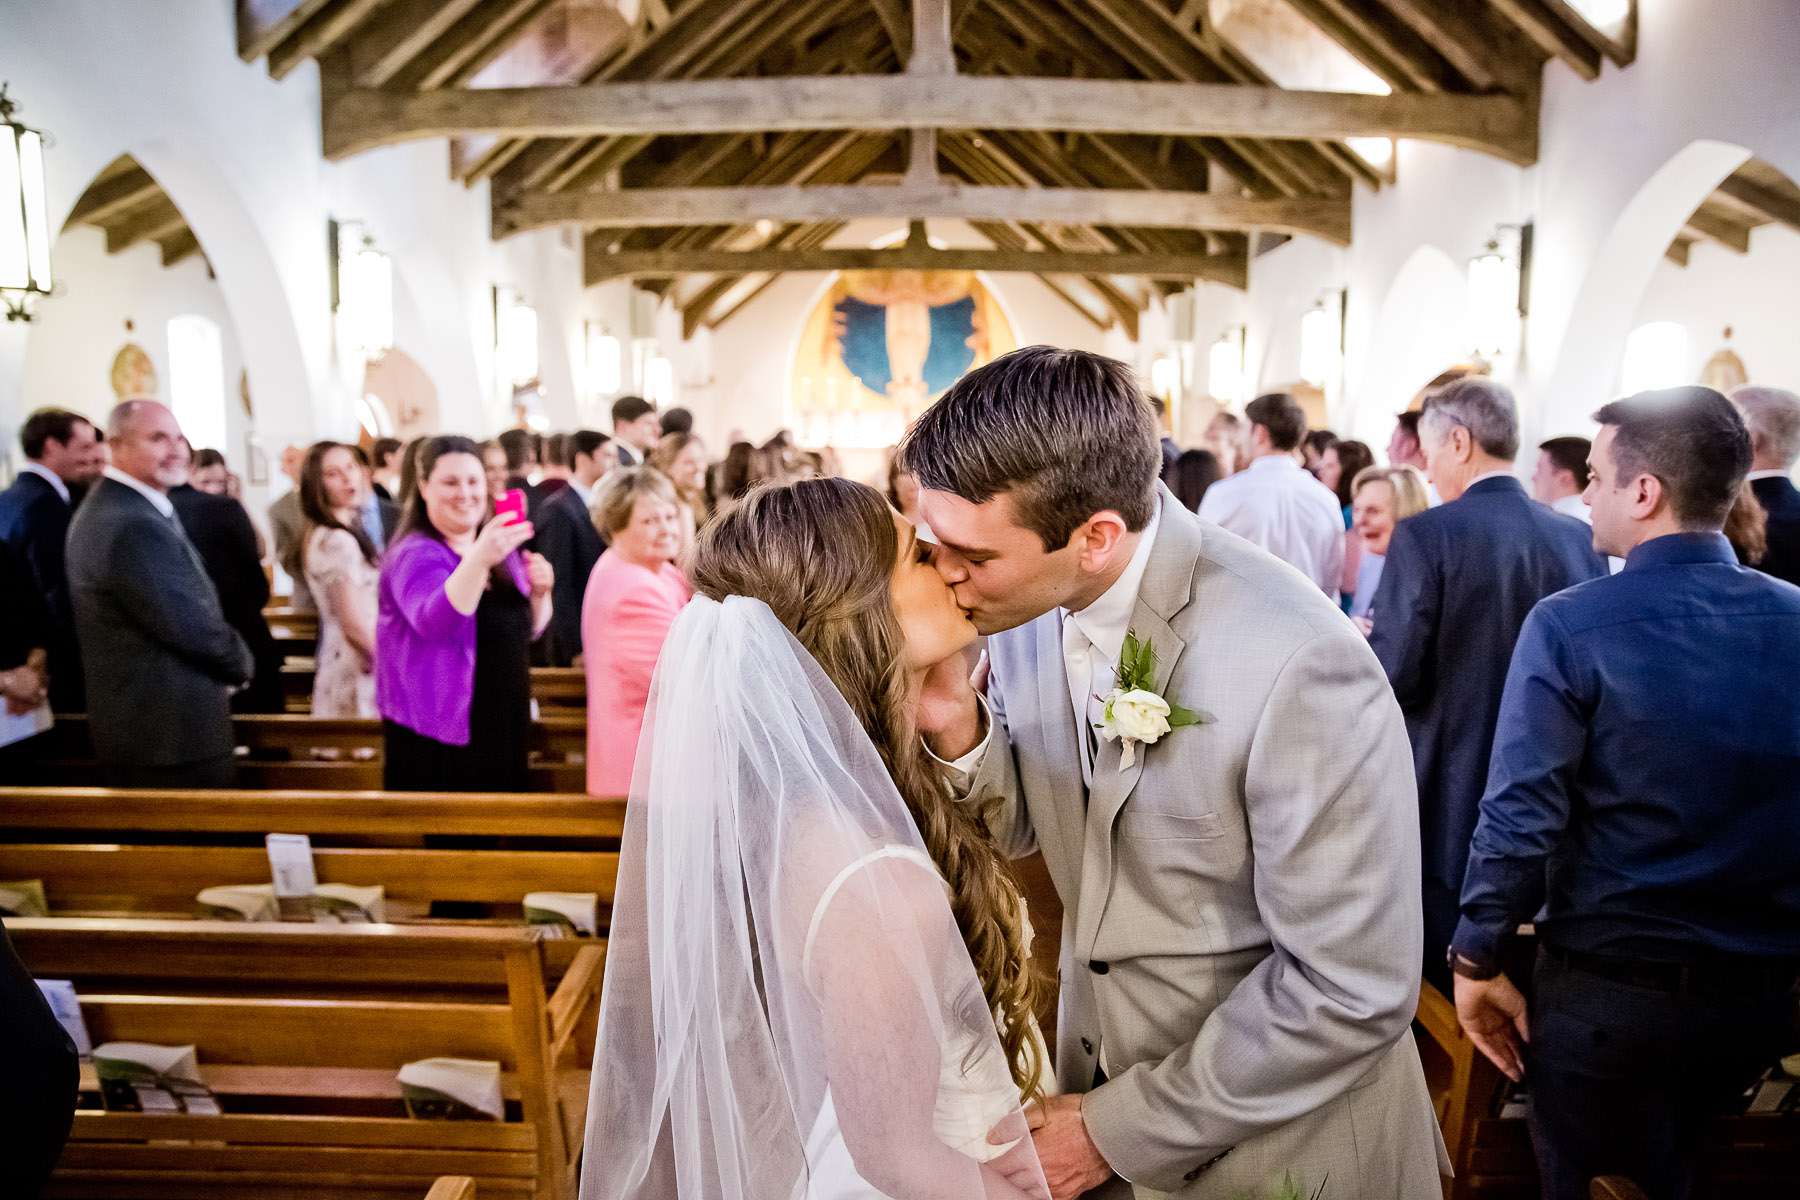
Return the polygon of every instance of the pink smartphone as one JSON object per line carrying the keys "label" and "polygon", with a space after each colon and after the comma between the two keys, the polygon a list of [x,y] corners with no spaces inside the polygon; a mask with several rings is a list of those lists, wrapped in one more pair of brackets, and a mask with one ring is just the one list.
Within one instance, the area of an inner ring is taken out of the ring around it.
{"label": "pink smartphone", "polygon": [[495,516],[505,518],[505,523],[511,525],[523,522],[527,517],[527,503],[525,493],[519,489],[509,489],[494,502]]}

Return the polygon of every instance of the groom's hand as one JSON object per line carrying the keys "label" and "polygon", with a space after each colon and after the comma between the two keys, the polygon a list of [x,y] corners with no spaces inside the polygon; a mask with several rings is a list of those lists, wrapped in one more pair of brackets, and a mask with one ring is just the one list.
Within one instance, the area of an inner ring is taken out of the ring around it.
{"label": "groom's hand", "polygon": [[1105,1183],[1112,1175],[1112,1170],[1089,1136],[1082,1114],[1082,1097],[1078,1095],[1061,1095],[1047,1098],[1031,1105],[1026,1112],[1038,1158],[1053,1200],[1070,1200]]}
{"label": "groom's hand", "polygon": [[926,674],[919,697],[917,719],[920,733],[934,754],[947,761],[958,759],[979,745],[984,735],[982,712],[976,693],[986,687],[987,665],[985,654],[972,675],[968,673],[964,657],[959,652],[937,664]]}

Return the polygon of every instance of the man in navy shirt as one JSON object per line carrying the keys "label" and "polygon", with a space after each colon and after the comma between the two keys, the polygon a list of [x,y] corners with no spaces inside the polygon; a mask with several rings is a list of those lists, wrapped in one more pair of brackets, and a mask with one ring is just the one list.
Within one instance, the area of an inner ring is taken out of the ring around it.
{"label": "man in navy shirt", "polygon": [[[1720,529],[1751,463],[1750,437],[1736,409],[1714,390],[1692,387],[1640,394],[1601,409],[1588,490],[1597,549],[1627,558],[1622,573],[1580,584],[1538,603],[1522,628],[1510,668],[1451,951],[1458,1017],[1473,1040],[1512,1079],[1530,1076],[1531,1129],[1546,1198],[1585,1198],[1593,1175],[1626,1174],[1659,1200],[1695,1195],[1698,1148],[1713,1117],[1794,1042],[1794,987],[1800,976],[1800,693],[1791,676],[1800,658],[1800,589],[1739,565]],[[1497,965],[1505,941],[1542,910],[1531,1008]]]}

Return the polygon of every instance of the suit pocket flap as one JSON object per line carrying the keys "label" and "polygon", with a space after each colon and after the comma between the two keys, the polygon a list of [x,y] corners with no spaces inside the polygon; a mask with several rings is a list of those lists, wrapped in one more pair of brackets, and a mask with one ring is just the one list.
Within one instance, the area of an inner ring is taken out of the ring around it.
{"label": "suit pocket flap", "polygon": [[1207,813],[1192,816],[1128,809],[1120,813],[1117,825],[1118,834],[1125,837],[1153,839],[1210,839],[1222,836],[1223,828],[1217,813]]}

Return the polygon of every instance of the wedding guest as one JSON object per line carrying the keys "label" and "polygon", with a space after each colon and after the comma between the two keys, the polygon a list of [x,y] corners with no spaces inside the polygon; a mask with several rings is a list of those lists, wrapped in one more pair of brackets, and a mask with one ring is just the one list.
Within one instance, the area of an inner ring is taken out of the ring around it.
{"label": "wedding guest", "polygon": [[270,598],[269,580],[264,568],[262,542],[242,502],[225,493],[209,494],[186,482],[171,487],[167,494],[183,530],[196,552],[216,591],[225,620],[236,630],[250,651],[255,664],[250,684],[231,694],[231,710],[235,713],[279,713],[285,711],[286,701],[282,678],[284,655],[269,628],[263,612]]}
{"label": "wedding guest", "polygon": [[1759,567],[1765,560],[1768,550],[1768,518],[1747,481],[1741,488],[1723,523],[1722,531],[1740,564],[1750,567]]}
{"label": "wedding guest", "polygon": [[1345,550],[1343,571],[1340,582],[1340,604],[1348,613],[1354,605],[1358,578],[1361,569],[1362,541],[1354,532],[1352,525],[1353,482],[1359,473],[1374,464],[1373,452],[1367,444],[1357,440],[1334,440],[1321,453],[1314,476],[1338,498],[1345,531]]}
{"label": "wedding guest", "polygon": [[311,714],[317,717],[376,717],[374,672],[379,552],[361,522],[360,501],[362,492],[360,468],[346,445],[322,441],[311,448],[303,465],[300,488],[302,508],[307,524],[302,566],[318,608],[319,620]]}
{"label": "wedding guest", "polygon": [[490,501],[496,500],[509,488],[512,475],[506,450],[496,439],[481,444],[481,460]]}
{"label": "wedding guest", "polygon": [[1789,478],[1800,459],[1800,397],[1790,391],[1769,387],[1747,386],[1735,389],[1730,398],[1743,415],[1752,439],[1753,463],[1747,479],[1766,516],[1767,550],[1757,566],[1764,572],[1791,583],[1800,584],[1800,492]]}
{"label": "wedding guest", "polygon": [[698,529],[709,517],[704,485],[707,460],[704,445],[695,434],[666,434],[648,457],[647,465],[662,472],[674,487],[681,513],[684,532],[683,554],[693,545]]}
{"label": "wedding guest", "polygon": [[394,497],[396,505],[403,511],[409,506],[417,484],[417,462],[420,451],[428,439],[423,436],[409,441],[401,452],[398,485]]}
{"label": "wedding guest", "polygon": [[691,433],[693,429],[693,417],[690,410],[680,407],[675,407],[663,412],[660,417],[660,428],[663,438],[673,434]]}
{"label": "wedding guest", "polygon": [[624,468],[609,474],[600,486],[593,505],[595,521],[610,542],[587,583],[581,618],[587,686],[588,720],[587,787],[594,795],[623,796],[629,791],[639,735],[657,658],[672,623],[693,592],[674,562],[681,548],[681,525],[675,490],[664,476],[650,468]]}
{"label": "wedding guest", "polygon": [[590,514],[594,490],[612,463],[607,436],[592,430],[580,430],[569,436],[574,466],[566,487],[551,496],[542,506],[536,523],[535,550],[549,562],[555,576],[551,621],[536,644],[534,661],[540,665],[566,667],[573,665],[582,652],[581,607],[589,576],[606,546]]}
{"label": "wedding guest", "polygon": [[1517,407],[1510,390],[1488,378],[1474,376],[1454,381],[1427,398],[1419,427],[1429,477],[1446,503],[1395,524],[1374,598],[1371,642],[1406,716],[1418,786],[1423,844],[1426,979],[1447,991],[1449,982],[1443,955],[1451,934],[1507,668],[1518,632],[1532,606],[1545,596],[1607,573],[1586,525],[1532,501],[1511,471],[1519,446]]}
{"label": "wedding guest", "polygon": [[1530,491],[1532,498],[1560,513],[1591,523],[1587,504],[1583,498],[1589,479],[1588,459],[1591,449],[1590,439],[1574,436],[1551,438],[1538,446],[1539,454],[1532,474]]}
{"label": "wedding guest", "polygon": [[342,443],[352,456],[356,470],[356,479],[358,490],[358,508],[356,519],[378,555],[383,553],[398,524],[400,507],[390,500],[383,499],[375,489],[372,462],[369,456],[358,444]]}
{"label": "wedding guest", "polygon": [[1300,446],[1303,467],[1317,478],[1325,455],[1339,440],[1334,432],[1328,429],[1308,430]]}
{"label": "wedding guest", "polygon": [[731,445],[719,469],[718,494],[715,512],[721,511],[741,499],[754,487],[773,478],[773,474],[768,467],[765,453],[747,441],[740,441]]}
{"label": "wedding guest", "polygon": [[916,527],[920,520],[918,513],[918,484],[916,478],[904,468],[896,452],[890,448],[887,455],[887,466],[885,494],[889,504],[910,524]]}
{"label": "wedding guest", "polygon": [[611,410],[615,448],[622,466],[642,466],[662,435],[661,423],[654,406],[640,396],[626,395],[614,401]]}
{"label": "wedding guest", "polygon": [[[518,490],[525,494],[528,517],[535,521],[545,494],[532,480],[539,466],[537,440],[532,431],[522,428],[513,428],[502,431],[495,440],[506,456],[506,477],[503,490]],[[490,492],[490,500],[498,498],[500,492]]]}
{"label": "wedding guest", "polygon": [[1392,535],[1397,523],[1425,511],[1429,507],[1423,477],[1409,466],[1389,467],[1369,466],[1358,472],[1351,485],[1353,500],[1353,536],[1359,545],[1359,566],[1352,593],[1354,600],[1349,613],[1366,635],[1370,629],[1373,604]]}
{"label": "wedding guest", "polygon": [[1220,411],[1211,418],[1202,436],[1203,446],[1212,451],[1219,461],[1222,477],[1229,477],[1242,468],[1244,455],[1242,418],[1228,411]]}
{"label": "wedding guest", "polygon": [[534,533],[531,523],[494,519],[479,449],[474,441],[454,435],[430,438],[420,451],[418,487],[381,569],[376,640],[377,699],[385,731],[384,788],[414,791],[521,791],[527,787],[530,721],[529,647],[549,621],[554,579],[548,562],[522,548]]}
{"label": "wedding guest", "polygon": [[1181,504],[1190,511],[1197,513],[1207,491],[1224,476],[1218,456],[1214,452],[1204,449],[1191,449],[1182,452],[1177,459],[1171,476],[1165,481]]}
{"label": "wedding guest", "polygon": [[379,437],[375,441],[370,449],[372,490],[383,500],[397,503],[400,489],[400,476],[404,445],[399,439],[391,437]]}
{"label": "wedding guest", "polygon": [[181,526],[167,491],[184,480],[190,453],[172,412],[155,401],[137,400],[117,404],[109,419],[108,439],[113,460],[71,521],[67,544],[69,584],[86,677],[90,731],[96,755],[111,787],[232,787],[236,777],[229,695],[252,678],[255,664],[248,646],[226,620],[215,588]]}
{"label": "wedding guest", "polygon": [[1395,466],[1405,465],[1426,472],[1426,459],[1421,445],[1420,426],[1421,412],[1409,410],[1396,415],[1396,424],[1386,451],[1389,464]]}
{"label": "wedding guest", "polygon": [[567,486],[570,471],[569,458],[569,433],[557,432],[541,438],[541,468],[537,484],[542,500],[546,500]]}
{"label": "wedding guest", "polygon": [[1241,472],[1207,489],[1198,516],[1243,537],[1297,568],[1335,601],[1339,595],[1343,572],[1344,528],[1340,508],[1333,493],[1302,469],[1294,455],[1306,431],[1305,415],[1297,400],[1283,392],[1258,397],[1245,407],[1250,462]]}
{"label": "wedding guest", "polygon": [[31,414],[20,429],[20,442],[26,461],[12,483],[0,494],[0,540],[9,546],[45,608],[49,624],[45,633],[52,706],[57,712],[85,712],[85,685],[66,568],[66,542],[77,491],[89,487],[103,467],[99,432],[91,422],[75,413],[60,409],[40,409]]}
{"label": "wedding guest", "polygon": [[305,459],[306,449],[297,445],[287,445],[280,454],[280,470],[291,482],[292,487],[269,506],[268,517],[273,538],[276,561],[291,583],[289,604],[298,611],[310,613],[316,611],[312,597],[307,589],[300,561],[304,530],[304,517],[300,509],[298,488],[300,471]]}
{"label": "wedding guest", "polygon": [[[1700,1165],[1714,1122],[1777,1057],[1794,1049],[1794,1001],[1800,970],[1800,776],[1796,766],[1800,695],[1784,667],[1800,660],[1800,589],[1739,566],[1719,529],[1752,460],[1750,434],[1729,401],[1707,387],[1643,393],[1600,409],[1589,490],[1596,544],[1627,561],[1622,572],[1575,586],[1536,604],[1512,656],[1452,949],[1458,1017],[1471,1038],[1511,1079],[1529,1078],[1531,1132],[1546,1200],[1586,1200],[1593,1176],[1618,1173],[1637,1181],[1653,1200],[1715,1194]],[[1518,923],[1535,920],[1539,942],[1529,1007],[1500,965]]]}
{"label": "wedding guest", "polygon": [[222,453],[215,449],[203,448],[194,451],[190,464],[189,483],[196,491],[212,495],[229,495],[231,471]]}

